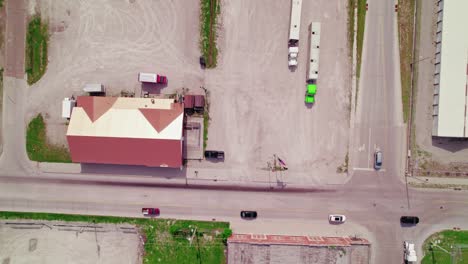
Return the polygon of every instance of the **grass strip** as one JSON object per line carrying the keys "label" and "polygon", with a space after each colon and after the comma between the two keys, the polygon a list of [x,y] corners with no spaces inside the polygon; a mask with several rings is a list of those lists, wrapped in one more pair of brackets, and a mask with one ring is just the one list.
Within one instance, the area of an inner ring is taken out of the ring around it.
{"label": "grass strip", "polygon": [[205,150],[207,146],[208,136],[208,130],[210,121],[210,117],[208,111],[205,110],[204,114],[203,115],[204,128],[203,131],[203,150]]}
{"label": "grass strip", "polygon": [[404,122],[408,121],[410,107],[411,81],[411,70],[413,59],[413,40],[414,18],[415,0],[398,0],[398,19],[400,63],[401,78],[402,94],[402,98],[403,112]]}
{"label": "grass strip", "polygon": [[[468,263],[468,250],[465,248],[459,248],[456,246],[461,244],[466,247],[468,244],[468,231],[444,230],[446,231],[439,232],[432,235],[427,239],[425,241],[423,245],[424,255],[421,262],[422,264],[445,263],[455,263],[459,264],[464,263]],[[436,246],[430,246],[437,241]],[[444,250],[448,251],[449,253],[445,252]],[[452,258],[451,253],[453,256]]]}
{"label": "grass strip", "polygon": [[352,59],[353,52],[354,40],[354,27],[355,17],[354,19],[355,11],[354,13],[355,8],[356,0],[348,0],[348,7],[347,5],[348,11],[347,9],[348,15],[348,43],[349,55]]}
{"label": "grass strip", "polygon": [[217,17],[220,13],[220,4],[219,0],[201,0],[201,10],[200,21],[201,25],[200,36],[200,43],[202,55],[205,59],[207,69],[216,67],[217,63],[217,58],[218,52],[216,42],[217,34],[216,36],[217,21]]}
{"label": "grass strip", "polygon": [[47,143],[46,132],[46,126],[43,118],[41,114],[39,114],[34,118],[32,119],[28,126],[27,131],[26,146],[29,159],[34,161],[45,162],[60,162],[62,163],[71,162],[70,154],[66,148],[62,146],[58,146]]}
{"label": "grass strip", "polygon": [[45,23],[43,23],[40,16],[34,16],[31,20],[28,25],[28,29],[26,39],[26,66],[27,80],[30,85],[38,81],[42,77],[46,70],[48,59],[47,51],[48,39],[48,25]]}
{"label": "grass strip", "polygon": [[[219,264],[226,263],[226,258],[224,254],[226,238],[232,233],[227,222],[178,220],[171,219],[137,218],[102,216],[41,213],[13,212],[4,212],[0,211],[0,219],[25,219],[55,221],[102,223],[122,224],[125,223],[138,226],[145,237],[145,252],[143,263],[163,263],[168,264],[191,263],[196,263]],[[191,244],[186,237],[194,237]]]}
{"label": "grass strip", "polygon": [[358,79],[360,76],[360,72],[362,56],[362,52],[364,36],[365,27],[366,7],[366,0],[356,0],[358,1],[357,12],[357,60],[356,75]]}

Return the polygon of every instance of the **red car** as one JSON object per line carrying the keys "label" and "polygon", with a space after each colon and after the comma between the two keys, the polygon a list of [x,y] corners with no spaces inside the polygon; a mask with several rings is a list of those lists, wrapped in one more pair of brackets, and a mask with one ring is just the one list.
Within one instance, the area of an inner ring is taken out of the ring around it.
{"label": "red car", "polygon": [[145,216],[157,216],[161,213],[160,212],[159,208],[142,208],[142,214]]}

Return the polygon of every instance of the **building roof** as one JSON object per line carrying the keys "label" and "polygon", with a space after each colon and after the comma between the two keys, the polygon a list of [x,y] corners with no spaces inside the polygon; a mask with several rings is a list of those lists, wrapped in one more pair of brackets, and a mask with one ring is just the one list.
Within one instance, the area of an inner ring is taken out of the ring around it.
{"label": "building roof", "polygon": [[183,118],[183,106],[172,99],[108,97],[91,97],[86,96],[77,98],[77,105],[73,110],[67,133],[67,138],[73,162],[116,164],[175,167],[182,167],[182,140]]}
{"label": "building roof", "polygon": [[[468,117],[466,113],[467,102],[468,48],[468,35],[466,32],[466,25],[468,25],[468,16],[465,14],[468,9],[468,1],[449,1],[439,1],[439,16],[437,42],[441,41],[441,46],[436,49],[441,54],[436,54],[436,77],[435,84],[436,86],[434,98],[434,120],[433,135],[444,137],[468,137],[467,125],[468,123]],[[441,65],[437,65],[438,61]]]}

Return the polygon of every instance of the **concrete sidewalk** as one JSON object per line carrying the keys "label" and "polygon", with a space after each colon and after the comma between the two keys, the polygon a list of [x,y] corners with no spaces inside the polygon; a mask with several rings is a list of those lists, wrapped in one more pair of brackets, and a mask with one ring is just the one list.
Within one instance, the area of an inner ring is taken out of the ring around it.
{"label": "concrete sidewalk", "polygon": [[466,178],[458,178],[436,177],[418,177],[414,176],[412,177],[408,177],[408,184],[415,187],[430,188],[449,188],[451,189],[459,187],[462,189],[468,189],[468,179]]}
{"label": "concrete sidewalk", "polygon": [[[182,171],[178,170],[171,170],[169,174],[164,172],[168,169],[161,170],[159,174],[155,172],[159,171],[159,168],[142,168],[149,170],[144,172],[132,170],[125,170],[132,166],[123,166],[120,173],[113,172],[107,173],[97,170],[89,170],[80,164],[70,163],[36,163],[38,170],[38,178],[48,179],[54,181],[70,179],[69,180],[97,182],[105,182],[110,183],[123,182],[137,184],[173,187],[188,187],[214,189],[240,189],[263,190],[286,191],[324,191],[329,190],[335,186],[327,184],[282,181],[278,180],[272,176],[270,177],[271,181],[268,181],[268,170],[262,176],[266,178],[264,179],[246,181],[234,176],[238,171],[218,169],[196,168],[188,168]],[[151,169],[154,173],[148,173]],[[29,177],[28,174],[23,177]]]}

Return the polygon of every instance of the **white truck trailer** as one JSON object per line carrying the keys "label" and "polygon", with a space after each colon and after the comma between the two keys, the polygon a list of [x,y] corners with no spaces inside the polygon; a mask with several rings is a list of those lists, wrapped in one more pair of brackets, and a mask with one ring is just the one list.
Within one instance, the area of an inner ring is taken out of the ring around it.
{"label": "white truck trailer", "polygon": [[73,98],[64,98],[64,99],[62,102],[62,118],[67,118],[68,120],[71,116],[73,107],[75,107],[76,103],[76,100]]}
{"label": "white truck trailer", "polygon": [[416,264],[417,262],[417,257],[414,243],[412,243],[408,241],[404,241],[404,259],[406,263],[411,264]]}
{"label": "white truck trailer", "polygon": [[298,48],[300,31],[301,11],[302,4],[302,0],[291,0],[291,12],[290,25],[288,45],[288,64],[291,68],[297,66]]}
{"label": "white truck trailer", "polygon": [[318,22],[311,22],[309,29],[309,44],[310,42],[309,51],[309,58],[307,74],[307,83],[315,83],[318,78],[319,69],[320,41],[320,34],[321,24]]}
{"label": "white truck trailer", "polygon": [[105,92],[104,85],[97,83],[93,83],[95,84],[86,84],[84,88],[83,89],[84,92],[93,93],[103,93]]}

